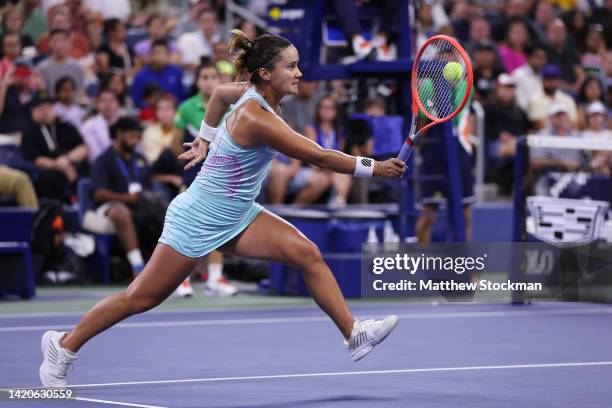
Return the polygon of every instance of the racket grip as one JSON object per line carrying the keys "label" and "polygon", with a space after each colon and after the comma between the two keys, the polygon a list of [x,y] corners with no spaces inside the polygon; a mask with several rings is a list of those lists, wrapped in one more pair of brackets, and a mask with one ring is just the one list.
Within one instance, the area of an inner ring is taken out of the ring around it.
{"label": "racket grip", "polygon": [[408,138],[402,147],[398,156],[399,159],[405,162],[409,159],[414,149],[414,144],[410,142]]}

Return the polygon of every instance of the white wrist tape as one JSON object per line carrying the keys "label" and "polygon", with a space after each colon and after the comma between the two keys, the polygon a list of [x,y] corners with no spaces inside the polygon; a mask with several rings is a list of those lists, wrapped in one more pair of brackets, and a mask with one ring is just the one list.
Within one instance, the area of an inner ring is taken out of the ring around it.
{"label": "white wrist tape", "polygon": [[374,165],[375,161],[373,159],[365,157],[356,156],[356,165],[354,175],[356,177],[372,177],[374,169]]}
{"label": "white wrist tape", "polygon": [[218,128],[214,128],[208,125],[202,119],[201,126],[199,132],[199,137],[211,143],[214,139]]}

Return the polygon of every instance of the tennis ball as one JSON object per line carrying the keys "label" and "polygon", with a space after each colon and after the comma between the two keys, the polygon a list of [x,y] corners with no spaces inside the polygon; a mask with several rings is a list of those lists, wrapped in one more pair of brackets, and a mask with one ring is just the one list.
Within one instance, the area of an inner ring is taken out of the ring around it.
{"label": "tennis ball", "polygon": [[456,62],[448,62],[444,67],[443,71],[443,75],[446,80],[450,82],[455,82],[462,78],[463,74],[463,69],[461,65]]}

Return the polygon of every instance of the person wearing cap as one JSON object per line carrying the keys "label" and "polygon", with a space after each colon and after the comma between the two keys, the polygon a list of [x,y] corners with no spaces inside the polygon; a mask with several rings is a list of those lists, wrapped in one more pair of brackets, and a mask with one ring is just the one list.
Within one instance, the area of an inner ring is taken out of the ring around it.
{"label": "person wearing cap", "polygon": [[144,190],[151,190],[152,186],[150,170],[144,157],[134,150],[140,142],[142,137],[142,128],[137,119],[130,117],[121,117],[111,127],[111,136],[114,142],[95,161],[92,171],[92,191],[98,217],[103,217],[114,226],[132,269],[134,277],[144,268],[144,261],[136,228],[133,218],[133,214],[139,202],[141,194]]}
{"label": "person wearing cap", "polygon": [[488,158],[487,175],[488,179],[497,183],[501,195],[511,195],[513,175],[515,150],[517,137],[527,133],[529,125],[526,113],[518,106],[517,102],[514,77],[502,72],[498,77],[493,100],[484,106],[485,112],[485,131],[486,149]]}
{"label": "person wearing cap", "polygon": [[32,162],[39,169],[40,173],[36,183],[36,189],[39,197],[56,199],[68,203],[73,195],[77,179],[88,171],[86,146],[78,130],[70,124],[57,119],[53,106],[53,102],[48,93],[42,91],[37,93],[31,103],[31,111],[32,125],[24,133],[21,143],[21,152],[24,158]]}
{"label": "person wearing cap", "polygon": [[517,102],[522,109],[527,111],[529,100],[532,96],[542,92],[542,82],[541,71],[546,64],[547,59],[546,48],[544,45],[536,43],[526,47],[526,51],[527,61],[520,67],[513,71],[512,76],[516,86]]}
{"label": "person wearing cap", "polygon": [[612,130],[606,128],[606,122],[609,115],[608,111],[602,102],[598,101],[593,101],[585,108],[586,118],[586,129],[582,133],[583,136],[597,136],[612,137]]}
{"label": "person wearing cap", "polygon": [[[606,119],[610,116],[604,104],[599,101],[595,101],[588,105],[586,109],[587,121],[587,128],[580,134],[584,137],[608,138],[612,143],[612,130],[606,128]],[[587,152],[590,162],[590,166],[596,174],[600,174],[609,177],[612,175],[612,152],[601,150]]]}
{"label": "person wearing cap", "polygon": [[566,114],[567,114],[572,127],[576,127],[577,123],[577,107],[575,101],[571,96],[559,89],[560,81],[560,69],[557,65],[549,64],[542,69],[543,82],[543,92],[534,96],[529,100],[527,112],[529,119],[535,129],[540,130],[550,125],[549,107],[554,104],[560,104],[564,105]]}
{"label": "person wearing cap", "polygon": [[[533,169],[537,171],[576,171],[583,163],[583,157],[580,151],[571,149],[545,148],[538,147],[530,149],[530,157]],[[549,106],[547,112],[549,119],[550,126],[541,130],[538,134],[546,136],[565,137],[575,138],[579,137],[579,133],[572,127],[569,117],[567,105],[560,101],[554,101]]]}

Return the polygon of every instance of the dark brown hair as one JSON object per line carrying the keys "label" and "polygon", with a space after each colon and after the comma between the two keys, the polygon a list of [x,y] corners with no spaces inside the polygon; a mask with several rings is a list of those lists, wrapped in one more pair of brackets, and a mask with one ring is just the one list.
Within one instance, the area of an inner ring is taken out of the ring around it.
{"label": "dark brown hair", "polygon": [[271,71],[279,59],[282,51],[286,48],[292,45],[290,41],[280,36],[268,33],[259,36],[252,41],[240,30],[235,29],[231,31],[232,35],[228,48],[231,56],[235,59],[236,73],[237,77],[242,78],[249,74],[251,83],[258,84],[262,82],[258,72],[261,67]]}

